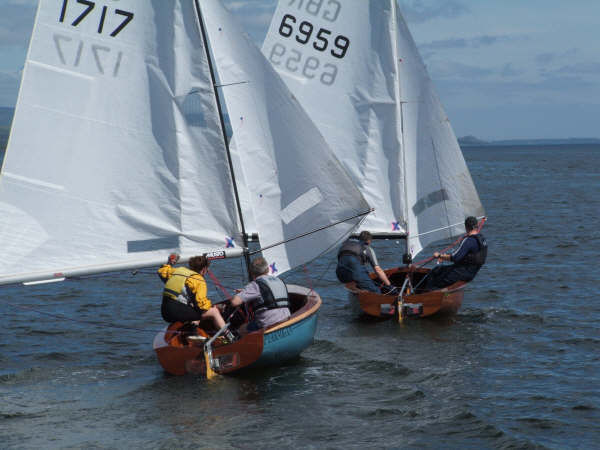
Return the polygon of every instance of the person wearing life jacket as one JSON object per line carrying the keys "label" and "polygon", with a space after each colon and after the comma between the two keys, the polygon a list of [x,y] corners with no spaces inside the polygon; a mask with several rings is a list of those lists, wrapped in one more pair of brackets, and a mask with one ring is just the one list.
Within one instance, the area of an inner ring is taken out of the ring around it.
{"label": "person wearing life jacket", "polygon": [[238,331],[242,334],[266,328],[276,323],[287,320],[291,315],[289,307],[288,294],[287,288],[284,282],[277,277],[269,275],[269,266],[266,260],[262,257],[257,257],[250,263],[250,274],[253,280],[242,289],[238,291],[230,301],[231,306],[236,307],[245,304],[250,312],[252,320],[248,324],[242,325]]}
{"label": "person wearing life jacket", "polygon": [[211,301],[207,297],[207,286],[203,276],[207,272],[210,261],[204,255],[192,257],[188,263],[189,267],[172,267],[179,259],[179,255],[171,254],[166,264],[158,268],[158,275],[165,284],[162,301],[161,312],[163,319],[167,322],[195,322],[210,319],[216,328],[220,329],[225,326],[225,322],[218,308],[212,305]]}
{"label": "person wearing life jacket", "polygon": [[480,269],[485,263],[487,256],[487,251],[488,247],[486,239],[478,230],[478,222],[475,217],[471,216],[466,218],[465,223],[465,227],[467,234],[458,247],[453,253],[447,254],[441,254],[437,251],[432,255],[440,261],[452,261],[452,265],[439,266],[432,270],[429,276],[428,285],[428,289],[439,289],[450,285],[458,281],[469,281],[473,280]]}
{"label": "person wearing life jacket", "polygon": [[371,266],[383,284],[383,291],[392,287],[390,282],[384,271],[380,267],[374,250],[370,245],[372,241],[372,236],[370,232],[366,231],[362,231],[358,237],[351,237],[343,243],[338,252],[338,264],[336,270],[336,276],[341,283],[348,283],[354,281],[359,289],[368,290],[374,292],[379,292],[379,288],[375,282],[370,278],[367,268],[367,263]]}

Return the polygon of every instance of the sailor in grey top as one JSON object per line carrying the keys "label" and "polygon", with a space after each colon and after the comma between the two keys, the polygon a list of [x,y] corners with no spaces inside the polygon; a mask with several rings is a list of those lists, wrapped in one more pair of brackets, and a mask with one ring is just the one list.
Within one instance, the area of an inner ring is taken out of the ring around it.
{"label": "sailor in grey top", "polygon": [[[269,267],[267,262],[262,256],[254,259],[250,265],[250,273],[254,280],[249,283],[230,300],[231,306],[236,307],[246,303],[254,315],[253,319],[247,326],[247,331],[249,332],[270,326],[276,323],[287,320],[291,315],[288,304],[288,298],[287,289],[284,282],[276,277],[268,275]],[[245,332],[241,328],[240,332]]]}
{"label": "sailor in grey top", "polygon": [[269,308],[261,307],[262,299],[261,290],[258,282],[263,281],[269,281],[273,279],[280,280],[274,277],[270,277],[267,275],[261,275],[253,281],[249,283],[237,294],[241,299],[243,303],[250,305],[254,312],[254,322],[255,326],[249,326],[248,331],[254,331],[250,328],[258,329],[267,327],[278,322],[287,320],[291,314],[288,307]]}

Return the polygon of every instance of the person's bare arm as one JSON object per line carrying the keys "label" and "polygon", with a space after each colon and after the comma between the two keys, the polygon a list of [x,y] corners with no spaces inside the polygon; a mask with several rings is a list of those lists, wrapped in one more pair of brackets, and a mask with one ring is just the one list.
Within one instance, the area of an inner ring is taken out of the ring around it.
{"label": "person's bare arm", "polygon": [[230,301],[231,306],[236,307],[242,305],[243,302],[240,296],[236,295],[234,295],[232,299]]}
{"label": "person's bare arm", "polygon": [[375,272],[379,278],[386,286],[390,286],[391,284],[387,276],[380,266],[375,266],[374,268]]}

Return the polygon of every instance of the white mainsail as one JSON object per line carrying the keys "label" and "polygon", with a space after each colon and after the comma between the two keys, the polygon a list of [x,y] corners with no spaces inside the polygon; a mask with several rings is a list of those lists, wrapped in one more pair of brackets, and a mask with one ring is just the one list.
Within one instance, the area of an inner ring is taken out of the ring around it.
{"label": "white mainsail", "polygon": [[[211,67],[199,21],[200,3],[194,0],[152,1],[122,0],[115,4],[41,0],[24,72],[10,140],[0,178],[0,245],[9,264],[0,270],[0,284],[51,279],[159,264],[170,251],[179,251],[184,257],[240,245],[241,223]],[[279,171],[275,182],[270,181],[271,172],[264,172],[265,184],[254,181],[249,192],[260,188],[267,205],[260,213],[262,237],[274,233],[268,242],[298,237],[299,231],[308,232],[322,224],[330,225],[338,219],[346,222],[307,239],[298,239],[279,250],[285,257],[277,260],[283,270],[311,259],[341,238],[358,221],[348,216],[366,212],[366,204],[321,140],[315,128],[288,115],[297,113],[293,101],[278,88],[273,96],[260,93],[252,106],[263,114],[278,115],[277,120],[251,122],[242,134],[250,144],[269,138],[273,144],[261,158],[260,165]],[[324,168],[301,164],[292,175],[287,153],[279,153],[288,134],[261,128],[297,122],[303,144],[317,147]],[[245,59],[251,79],[277,84],[278,80],[258,73],[256,67],[271,68],[268,64]],[[296,193],[294,183],[315,176],[316,181],[307,192]],[[327,214],[326,207],[339,206],[327,220],[314,219],[314,213]],[[203,8],[221,11],[218,3],[201,2]],[[332,192],[336,182],[348,193]],[[285,207],[271,207],[276,198],[285,203]],[[241,51],[235,46],[210,51]],[[318,236],[323,248],[313,245]],[[255,48],[255,56],[265,60]]]}
{"label": "white mainsail", "polygon": [[311,2],[280,0],[263,46],[263,52],[316,123],[330,145],[349,171],[367,200],[375,209],[375,213],[364,222],[361,228],[378,233],[395,232],[408,233],[408,250],[414,256],[428,244],[464,232],[463,219],[469,215],[483,216],[483,209],[451,127],[435,92],[414,42],[394,0],[333,0],[326,2]]}
{"label": "white mainsail", "polygon": [[[351,232],[370,208],[315,126],[280,78],[260,52],[242,33],[228,12],[215,0],[205,0],[200,4],[208,28],[210,45],[215,57],[223,94],[229,113],[253,213],[263,253],[278,274],[309,261],[338,244],[343,237]],[[269,246],[286,240],[286,245]]]}
{"label": "white mainsail", "polygon": [[224,247],[240,234],[231,180],[209,69],[192,2],[123,0],[104,6],[52,0],[41,0],[26,62],[13,125],[0,180],[0,246],[8,263],[0,270],[0,283],[50,278],[57,274],[88,273],[157,264],[172,250],[187,256]]}

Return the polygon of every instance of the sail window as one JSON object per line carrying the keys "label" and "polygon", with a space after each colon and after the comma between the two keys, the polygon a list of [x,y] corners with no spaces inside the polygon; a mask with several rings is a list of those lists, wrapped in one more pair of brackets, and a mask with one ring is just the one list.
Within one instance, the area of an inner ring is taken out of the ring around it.
{"label": "sail window", "polygon": [[416,202],[412,209],[415,216],[417,216],[427,209],[433,206],[442,202],[450,199],[446,189],[442,189],[429,193],[427,196],[423,197]]}
{"label": "sail window", "polygon": [[194,127],[206,127],[206,122],[204,114],[202,96],[200,90],[192,90],[185,98],[182,104],[182,111],[188,125]]}
{"label": "sail window", "polygon": [[[203,93],[199,90],[193,90],[188,94],[186,95],[182,105],[182,112],[189,127],[206,127],[206,120],[204,115],[203,102]],[[228,140],[231,140],[232,134],[232,130],[228,113],[227,112],[226,106],[222,100],[221,102],[221,108],[223,112],[223,119]]]}

